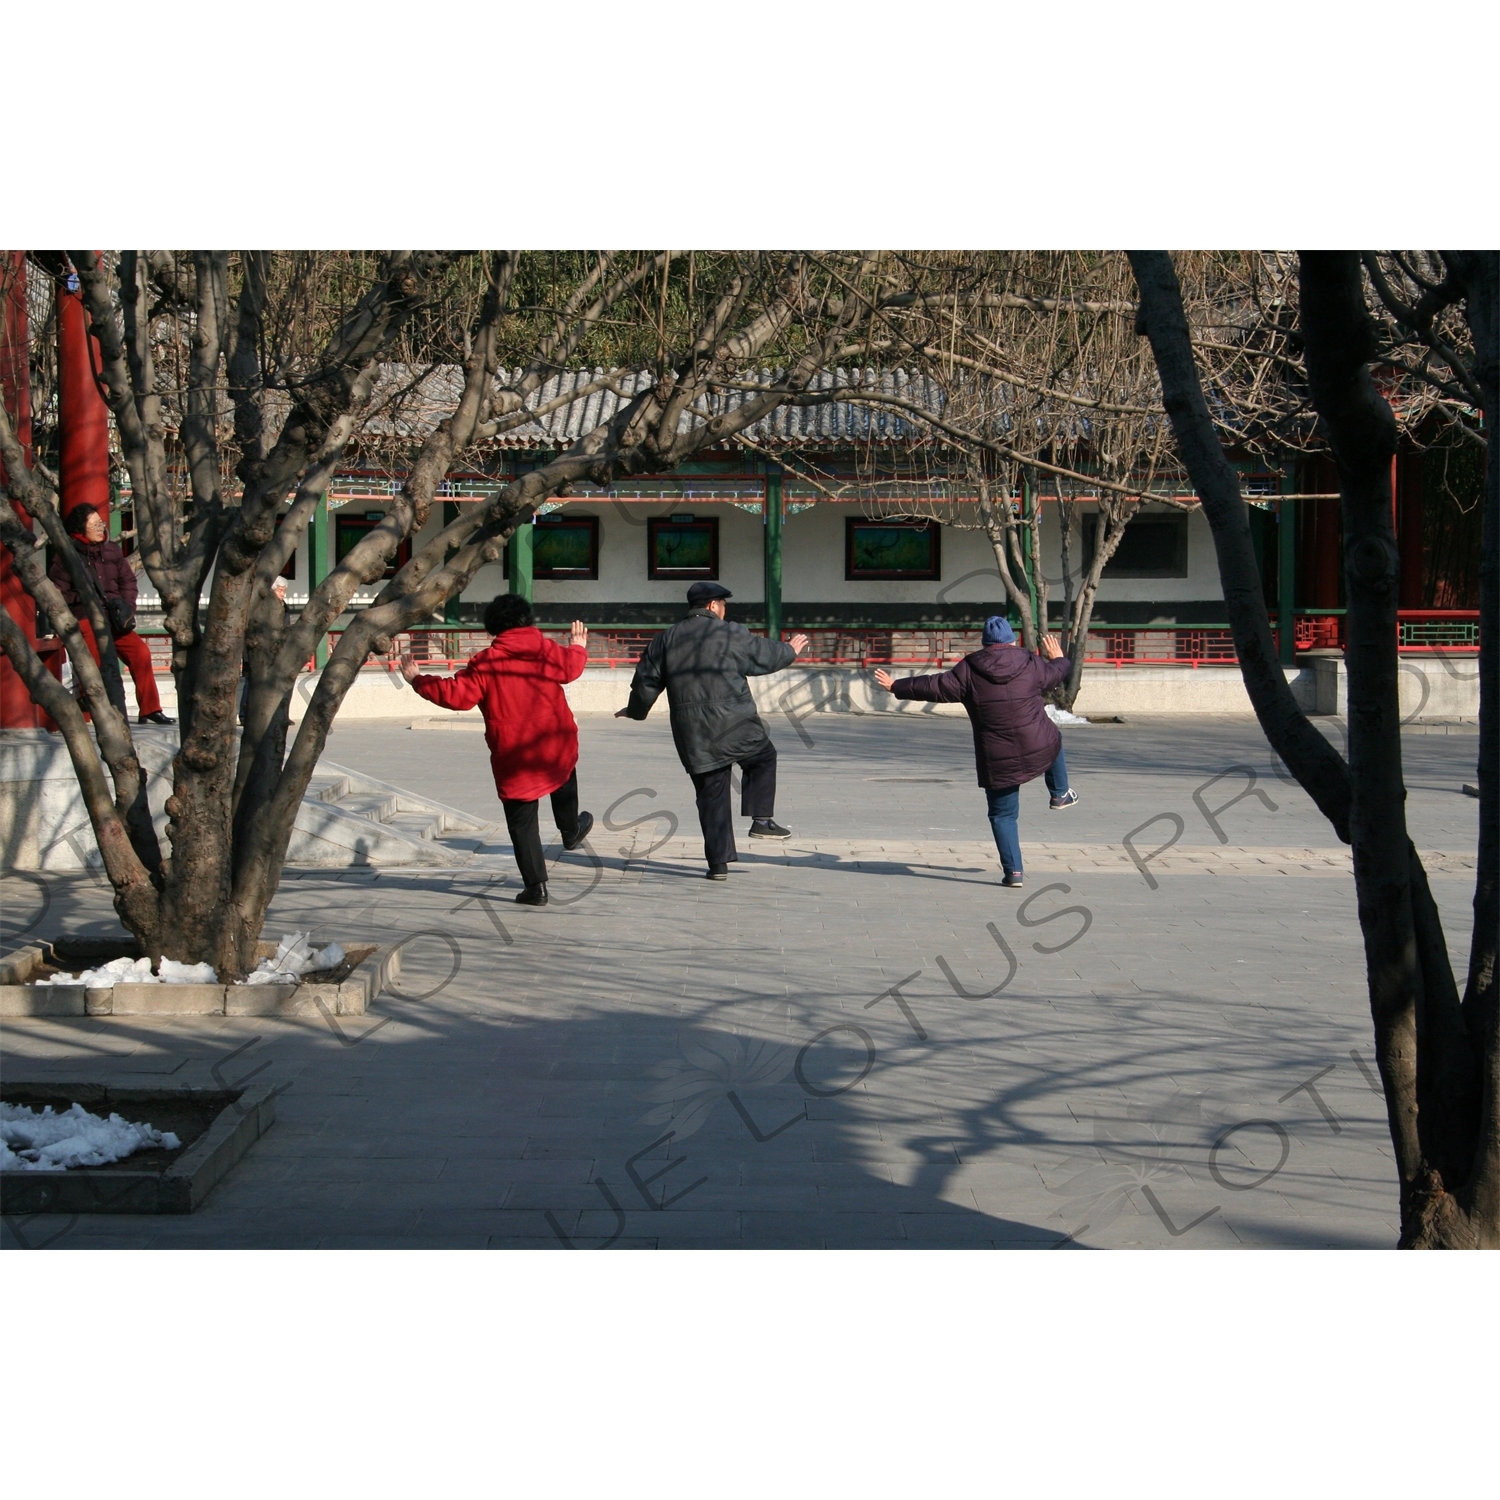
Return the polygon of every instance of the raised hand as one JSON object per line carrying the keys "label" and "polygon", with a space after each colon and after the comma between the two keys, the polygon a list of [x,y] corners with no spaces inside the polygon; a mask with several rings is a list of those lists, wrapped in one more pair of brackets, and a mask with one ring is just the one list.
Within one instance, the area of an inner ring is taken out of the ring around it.
{"label": "raised hand", "polygon": [[797,633],[790,638],[789,642],[795,654],[801,654],[807,647],[809,643],[809,637],[804,633]]}
{"label": "raised hand", "polygon": [[586,649],[588,633],[587,628],[581,620],[575,620],[571,623],[570,632],[570,645],[576,647],[582,647]]}
{"label": "raised hand", "polygon": [[421,670],[418,666],[410,650],[402,652],[399,661],[399,668],[402,676],[408,683],[412,682],[421,674]]}
{"label": "raised hand", "polygon": [[888,692],[893,691],[894,680],[890,673],[878,667],[874,672],[874,678],[879,687]]}
{"label": "raised hand", "polygon": [[1044,634],[1040,642],[1041,652],[1044,657],[1050,660],[1054,660],[1064,656],[1057,636],[1052,634]]}

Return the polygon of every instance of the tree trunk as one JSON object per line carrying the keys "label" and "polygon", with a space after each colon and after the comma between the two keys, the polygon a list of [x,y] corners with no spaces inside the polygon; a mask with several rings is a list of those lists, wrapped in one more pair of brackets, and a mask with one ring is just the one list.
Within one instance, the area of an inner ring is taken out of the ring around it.
{"label": "tree trunk", "polygon": [[1086,643],[1103,569],[1117,550],[1127,525],[1139,508],[1139,502],[1117,497],[1101,498],[1099,504],[1099,524],[1094,555],[1074,600],[1070,619],[1067,650],[1071,662],[1069,674],[1053,695],[1053,702],[1070,712],[1081,688]]}
{"label": "tree trunk", "polygon": [[1496,971],[1500,924],[1500,447],[1495,430],[1500,407],[1500,251],[1454,253],[1450,260],[1466,281],[1465,311],[1475,347],[1474,375],[1483,397],[1487,444],[1480,559],[1479,744],[1478,748],[1479,828],[1470,958],[1462,1008],[1468,1034],[1481,1060],[1482,1094],[1478,1149],[1472,1191],[1474,1216],[1492,1227],[1500,1218],[1500,978]]}
{"label": "tree trunk", "polygon": [[1020,526],[1013,513],[1014,502],[1008,493],[1003,493],[998,503],[992,498],[988,476],[981,472],[978,476],[981,523],[992,548],[999,574],[1009,602],[1016,610],[1022,621],[1023,642],[1029,650],[1036,650],[1037,628],[1032,612],[1029,593],[1015,577],[1012,562],[1018,568],[1022,567],[1019,548],[1014,539]]}
{"label": "tree trunk", "polygon": [[1269,741],[1341,835],[1351,842],[1376,1046],[1400,1182],[1402,1246],[1468,1246],[1498,1242],[1494,1216],[1475,1210],[1472,1184],[1479,1159],[1479,1061],[1463,1024],[1438,915],[1405,825],[1397,682],[1396,619],[1398,560],[1391,514],[1390,461],[1395,445],[1395,423],[1369,374],[1371,335],[1357,254],[1304,254],[1301,309],[1309,383],[1338,464],[1345,530],[1350,758],[1348,766],[1298,710],[1272,648],[1245,507],[1235,474],[1217,439],[1197,372],[1175,272],[1166,253],[1131,253],[1141,295],[1140,322],[1152,345],[1174,434],[1213,528],[1220,573],[1246,687]]}

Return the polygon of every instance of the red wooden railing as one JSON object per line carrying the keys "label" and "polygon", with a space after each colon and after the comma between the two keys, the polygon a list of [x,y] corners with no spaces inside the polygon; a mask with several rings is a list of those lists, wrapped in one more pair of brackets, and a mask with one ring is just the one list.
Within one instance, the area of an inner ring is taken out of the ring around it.
{"label": "red wooden railing", "polygon": [[[854,629],[807,627],[810,645],[798,660],[810,664],[863,668],[883,665],[940,667],[953,664],[981,644],[977,629]],[[1118,667],[1235,665],[1237,658],[1230,630],[1218,625],[1113,626],[1101,624],[1089,629],[1085,647],[1085,663]],[[1413,656],[1476,652],[1479,638],[1479,611],[1425,610],[1398,613],[1398,651]],[[406,648],[426,667],[458,668],[491,640],[480,627],[420,627],[396,637],[385,665],[392,666]],[[633,667],[652,638],[665,626],[607,626],[589,628],[589,665],[614,668]],[[1344,611],[1299,611],[1295,622],[1297,651],[1343,649]],[[146,635],[156,673],[164,676],[170,668],[170,640],[164,635]],[[549,629],[547,633],[561,642],[567,639],[566,629]],[[337,643],[339,632],[329,633],[330,650]],[[784,639],[797,632],[795,625],[783,631]]]}

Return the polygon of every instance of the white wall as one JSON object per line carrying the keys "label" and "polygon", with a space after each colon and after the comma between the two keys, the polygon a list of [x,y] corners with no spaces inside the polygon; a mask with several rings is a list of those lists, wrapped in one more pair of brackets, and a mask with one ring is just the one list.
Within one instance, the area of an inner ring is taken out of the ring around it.
{"label": "white wall", "polygon": [[[941,542],[941,578],[936,581],[846,581],[844,577],[844,518],[865,513],[858,505],[819,504],[813,509],[787,518],[784,531],[783,594],[784,602],[846,601],[852,604],[883,602],[942,603],[955,604],[1001,602],[1001,585],[990,542],[981,530],[943,526]],[[1112,601],[1157,601],[1219,599],[1221,594],[1210,529],[1201,510],[1188,513],[1188,572],[1185,578],[1101,580],[1098,608]],[[1042,506],[1043,571],[1055,600],[1063,598],[1059,509],[1054,503]],[[1085,528],[1095,511],[1080,507],[1070,550],[1070,566],[1076,582],[1082,572]]]}
{"label": "white wall", "polygon": [[[937,580],[845,580],[845,522],[848,517],[860,518],[866,513],[860,505],[819,504],[810,510],[786,517],[783,535],[783,601],[787,604],[798,602],[838,602],[856,606],[877,603],[932,603],[940,597],[953,604],[988,602],[1001,592],[991,547],[982,532],[943,527],[941,535],[941,578]],[[981,574],[958,583],[965,574]]]}
{"label": "white wall", "polygon": [[[697,501],[632,503],[592,500],[567,506],[560,514],[595,515],[600,521],[599,577],[597,581],[535,580],[534,597],[538,603],[591,603],[597,601],[682,604],[690,581],[648,579],[647,519],[678,514],[719,520],[719,579],[739,601],[756,602],[764,599],[764,542],[763,517],[728,504]],[[475,597],[492,598],[494,590]]]}
{"label": "white wall", "polygon": [[[763,517],[721,502],[614,502],[592,499],[571,504],[564,513],[598,515],[600,522],[600,575],[597,581],[537,580],[534,595],[539,603],[679,603],[687,586],[683,581],[652,581],[647,576],[647,518],[689,513],[720,520],[720,578],[740,601],[763,601]],[[943,526],[941,545],[941,578],[935,581],[849,581],[844,578],[844,525],[846,517],[865,514],[861,506],[821,503],[810,510],[785,517],[783,537],[783,598],[785,603],[887,603],[1002,604],[1001,590],[991,548],[982,531]],[[1201,509],[1188,512],[1188,577],[1102,580],[1096,611],[1107,620],[1109,602],[1219,599],[1221,594],[1210,529]],[[1059,508],[1054,504],[1042,505],[1044,572],[1056,602],[1063,598]],[[499,562],[482,567],[460,596],[463,602],[483,604],[507,589],[504,567]],[[307,602],[309,541],[304,533],[297,551],[297,576],[288,586],[288,602],[295,607]],[[1080,507],[1070,561],[1076,579],[1082,568],[1085,529],[1094,511]],[[442,529],[442,508],[435,502],[428,523],[413,541],[414,551]],[[144,574],[140,575],[140,608],[158,607],[156,594]],[[353,501],[348,508],[355,513],[382,508],[379,502]],[[355,594],[356,603],[368,602],[378,590],[378,583]]]}

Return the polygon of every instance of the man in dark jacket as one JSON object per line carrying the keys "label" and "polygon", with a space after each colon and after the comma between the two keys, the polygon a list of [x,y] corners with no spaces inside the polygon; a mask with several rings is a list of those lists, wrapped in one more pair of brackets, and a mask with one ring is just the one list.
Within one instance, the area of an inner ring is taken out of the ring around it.
{"label": "man in dark jacket", "polygon": [[[112,599],[122,601],[133,623],[138,581],[120,546],[108,539],[104,519],[94,507],[86,503],[70,507],[63,522],[88,570],[92,572],[106,601]],[[128,667],[135,687],[138,709],[138,722],[166,725],[176,722],[163,713],[148,646],[131,625],[131,630],[113,636],[117,655]],[[64,559],[58,555],[49,567],[49,575],[78,619],[89,652],[97,662],[101,656],[89,622],[81,610],[81,602]]]}
{"label": "man in dark jacket", "polygon": [[742,625],[725,620],[730,590],[715,582],[697,582],[687,591],[688,615],[653,640],[639,662],[632,683],[629,704],[615,715],[643,721],[664,687],[669,697],[671,730],[680,759],[694,784],[710,880],[726,880],[728,863],[737,860],[730,806],[730,770],[737,763],[742,771],[742,814],[751,817],[750,837],[787,840],[791,832],[773,821],[777,752],[754,705],[746,677],[784,670],[807,644],[806,635],[794,635],[788,644],[753,635]]}
{"label": "man in dark jacket", "polygon": [[1044,695],[1064,679],[1071,667],[1055,636],[1045,635],[1041,642],[1041,658],[1020,647],[1007,620],[994,615],[985,622],[981,650],[970,654],[948,673],[895,680],[884,670],[875,671],[877,683],[898,698],[929,701],[962,702],[972,722],[979,785],[987,791],[988,811],[1007,887],[1020,887],[1024,881],[1017,824],[1020,785],[1044,772],[1054,811],[1076,805],[1079,796],[1069,788],[1061,733],[1045,712]]}

